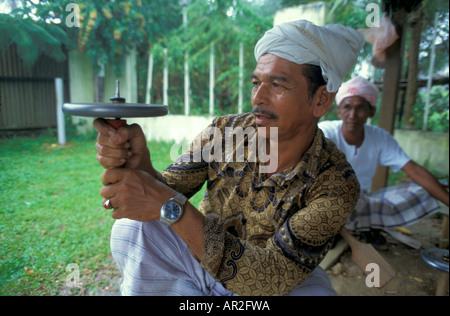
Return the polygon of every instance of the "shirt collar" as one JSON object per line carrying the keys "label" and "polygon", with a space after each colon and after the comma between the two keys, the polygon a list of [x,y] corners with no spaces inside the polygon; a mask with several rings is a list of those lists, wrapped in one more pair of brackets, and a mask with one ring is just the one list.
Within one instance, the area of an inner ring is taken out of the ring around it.
{"label": "shirt collar", "polygon": [[281,172],[282,173],[273,174],[270,178],[263,180],[262,175],[258,173],[257,174],[259,185],[255,183],[255,187],[272,186],[284,187],[286,183],[291,181],[297,178],[301,179],[305,182],[313,182],[319,173],[320,159],[322,152],[324,141],[324,135],[322,131],[317,128],[313,142],[306,152],[297,164]]}

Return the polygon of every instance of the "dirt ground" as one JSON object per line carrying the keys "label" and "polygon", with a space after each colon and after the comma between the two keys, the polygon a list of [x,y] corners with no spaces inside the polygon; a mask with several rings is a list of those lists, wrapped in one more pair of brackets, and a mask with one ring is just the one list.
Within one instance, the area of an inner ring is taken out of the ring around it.
{"label": "dirt ground", "polygon": [[[350,247],[343,253],[335,264],[331,265],[327,272],[333,286],[339,296],[435,296],[439,277],[441,273],[424,262],[420,254],[423,249],[438,248],[443,224],[443,216],[430,216],[413,225],[406,227],[410,232],[409,237],[423,244],[420,249],[415,249],[397,241],[386,235],[390,245],[388,250],[380,253],[396,270],[396,276],[381,288],[367,287],[365,282],[366,276],[358,266],[352,261]],[[87,290],[76,293],[67,289],[61,289],[60,295],[112,296],[118,296],[122,277],[117,269],[101,270],[95,276],[92,284],[98,284],[95,289]],[[111,266],[116,266],[112,261]],[[446,295],[449,295],[447,287]],[[448,274],[444,276],[448,279]]]}
{"label": "dirt ground", "polygon": [[[366,287],[366,276],[356,264],[352,261],[350,248],[346,250],[337,263],[327,270],[328,275],[336,292],[341,296],[435,296],[439,277],[442,273],[448,279],[448,273],[441,272],[428,265],[421,257],[421,253],[424,249],[433,248],[438,248],[443,224],[443,219],[436,216],[431,216],[422,220],[419,223],[406,227],[411,233],[408,237],[420,242],[422,245],[420,249],[415,249],[408,246],[393,239],[387,233],[385,236],[390,243],[389,249],[380,253],[384,258],[396,271],[396,276],[384,286],[380,288],[370,287]],[[449,295],[447,283],[447,288],[446,295]]]}

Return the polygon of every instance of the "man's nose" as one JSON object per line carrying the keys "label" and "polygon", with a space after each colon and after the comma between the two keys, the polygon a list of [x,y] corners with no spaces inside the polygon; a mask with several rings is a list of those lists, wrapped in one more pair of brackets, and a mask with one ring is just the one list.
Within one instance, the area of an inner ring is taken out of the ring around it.
{"label": "man's nose", "polygon": [[353,108],[349,111],[349,117],[353,118],[354,117],[355,117],[357,113],[357,109]]}
{"label": "man's nose", "polygon": [[264,83],[262,83],[253,89],[252,99],[254,104],[259,104],[264,103],[264,102],[268,95],[268,85]]}

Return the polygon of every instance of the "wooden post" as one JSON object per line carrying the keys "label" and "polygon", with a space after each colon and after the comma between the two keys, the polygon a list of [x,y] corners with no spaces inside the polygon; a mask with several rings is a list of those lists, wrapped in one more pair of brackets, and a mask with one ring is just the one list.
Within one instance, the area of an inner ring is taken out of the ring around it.
{"label": "wooden post", "polygon": [[[413,110],[417,99],[419,66],[418,61],[422,27],[422,21],[423,17],[422,12],[422,6],[419,6],[419,8],[409,14],[409,21],[408,25],[410,30],[410,37],[408,53],[408,60],[407,83],[406,92],[402,91],[405,95],[404,114],[404,126],[408,129],[412,129],[414,125],[413,118]],[[399,99],[401,99],[401,95]]]}
{"label": "wooden post", "polygon": [[423,131],[427,130],[428,121],[429,109],[431,105],[430,104],[430,98],[434,68],[435,56],[435,45],[438,29],[438,22],[439,14],[437,13],[435,14],[434,25],[433,37],[432,41],[429,71],[428,73],[427,88],[426,100],[424,117],[423,126]]}
{"label": "wooden post", "polygon": [[[398,40],[386,49],[386,53],[385,70],[384,74],[381,104],[379,111],[379,126],[392,134],[394,130],[395,114],[402,66],[404,41],[404,26],[407,16],[406,12],[402,9],[401,9],[393,14],[393,22],[396,26],[397,33],[399,36]],[[372,182],[372,191],[380,189],[387,185],[388,175],[388,168],[379,166]]]}

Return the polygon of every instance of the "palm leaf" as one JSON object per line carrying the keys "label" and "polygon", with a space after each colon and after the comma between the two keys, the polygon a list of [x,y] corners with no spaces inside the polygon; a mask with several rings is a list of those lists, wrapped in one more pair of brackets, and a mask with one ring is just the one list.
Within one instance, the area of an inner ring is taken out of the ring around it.
{"label": "palm leaf", "polygon": [[23,29],[19,27],[14,27],[16,28],[10,28],[8,31],[14,43],[15,43],[20,47],[26,47],[28,48],[32,46],[34,42],[30,34]]}
{"label": "palm leaf", "polygon": [[58,39],[48,32],[46,29],[34,22],[27,22],[28,23],[24,23],[24,27],[30,32],[35,34],[41,38],[43,42],[53,45],[60,45],[61,43]]}

